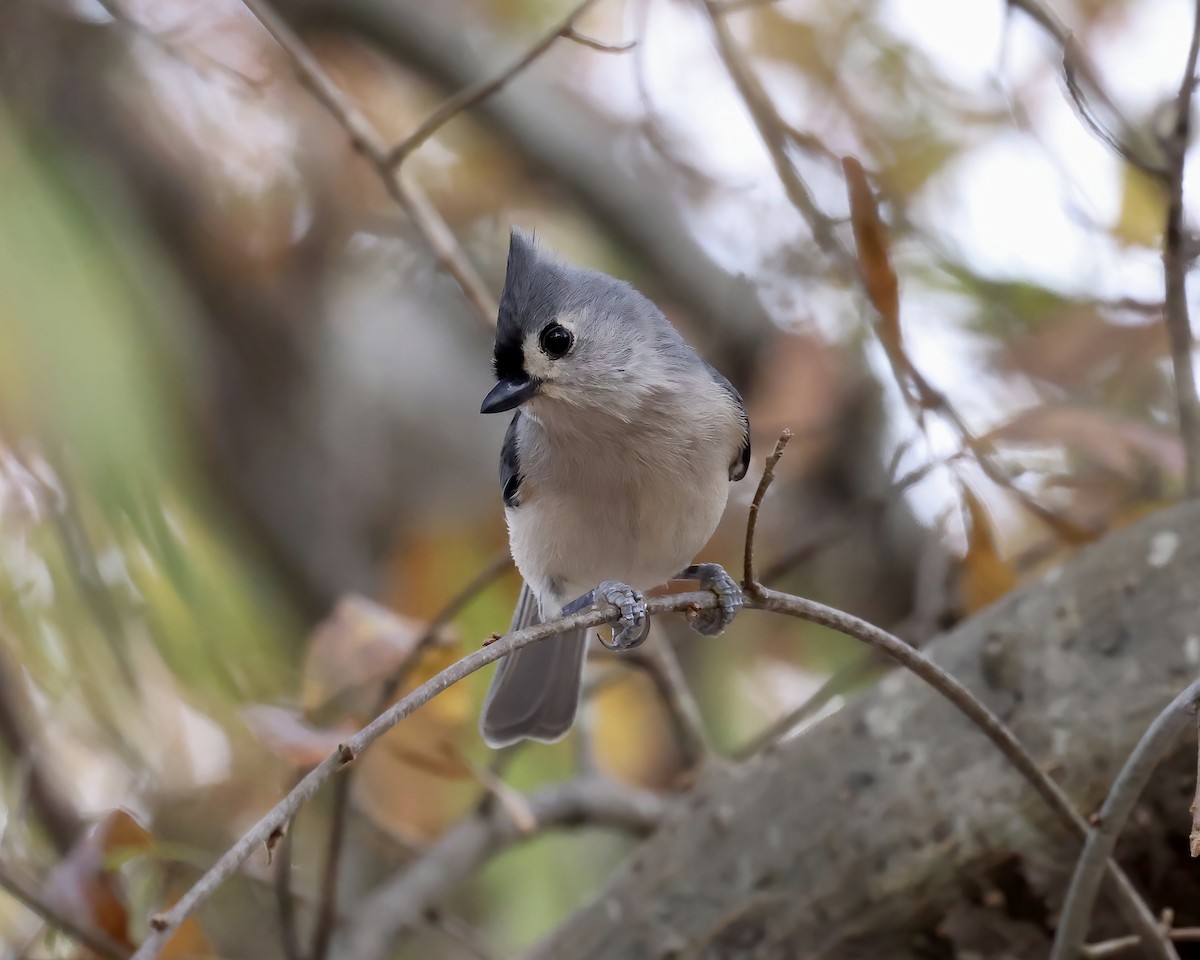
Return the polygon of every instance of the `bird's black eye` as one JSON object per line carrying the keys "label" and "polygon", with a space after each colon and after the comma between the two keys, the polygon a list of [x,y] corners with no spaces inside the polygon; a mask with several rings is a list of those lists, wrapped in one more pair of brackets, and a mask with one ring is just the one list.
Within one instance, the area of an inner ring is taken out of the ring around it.
{"label": "bird's black eye", "polygon": [[573,343],[573,336],[569,330],[557,323],[551,323],[541,330],[539,341],[541,348],[550,358],[557,359],[563,357],[570,349]]}

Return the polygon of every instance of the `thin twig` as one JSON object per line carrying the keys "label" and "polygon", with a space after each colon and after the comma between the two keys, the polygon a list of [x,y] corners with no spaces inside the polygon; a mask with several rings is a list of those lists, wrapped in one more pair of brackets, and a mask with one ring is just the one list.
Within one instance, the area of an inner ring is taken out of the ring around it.
{"label": "thin twig", "polygon": [[683,768],[688,771],[700,764],[710,751],[703,723],[702,714],[688,685],[675,651],[668,637],[659,635],[657,643],[626,653],[620,660],[644,672],[652,682],[663,704],[675,733]]}
{"label": "thin twig", "polygon": [[35,883],[21,875],[12,865],[0,861],[0,888],[6,891],[47,923],[59,930],[81,945],[106,960],[126,960],[130,955],[130,951],[102,930],[78,921],[50,902],[40,894]]}
{"label": "thin twig", "polygon": [[[1140,945],[1141,941],[1137,935],[1128,935],[1121,937],[1088,945],[1082,947],[1082,956],[1088,960],[1107,960],[1135,948]],[[1165,935],[1173,942],[1200,942],[1200,928],[1196,927],[1188,928],[1174,928],[1164,931]]]}
{"label": "thin twig", "polygon": [[786,739],[799,725],[817,714],[837,697],[883,672],[887,668],[875,650],[865,650],[855,659],[828,677],[815,692],[798,706],[772,723],[733,753],[733,760],[745,760]]}
{"label": "thin twig", "polygon": [[273,886],[276,898],[281,942],[285,960],[304,960],[299,941],[295,905],[295,897],[292,887],[292,837],[295,821],[294,817],[289,819],[283,829],[283,835],[275,851],[276,863]]}
{"label": "thin twig", "polygon": [[353,145],[368,161],[379,175],[389,196],[407,212],[433,253],[439,265],[455,280],[471,307],[486,326],[494,326],[498,305],[454,236],[448,224],[422,190],[389,161],[389,148],[372,124],[333,81],[316,58],[287,23],[263,0],[243,0],[244,4],[262,24],[289,57],[298,76],[318,100],[346,131]]}
{"label": "thin twig", "polygon": [[[170,910],[151,919],[152,931],[135,956],[135,960],[152,960],[175,929],[229,879],[254,852],[334,775],[412,712],[454,684],[510,652],[557,635],[613,622],[619,611],[606,604],[601,608],[591,609],[513,632],[471,653],[416,688],[357,733],[309,774],[221,857]],[[1058,785],[1046,774],[1000,719],[955,679],[902,640],[854,616],[810,600],[761,587],[746,599],[746,607],[787,615],[834,629],[879,649],[927,682],[972,721],[1035,789],[1062,822],[1083,838],[1089,828]],[[1118,902],[1130,923],[1153,945],[1165,944],[1155,920],[1124,873],[1111,861],[1108,868],[1114,880]],[[719,600],[710,590],[650,598],[646,604],[650,615],[714,608]],[[1175,960],[1169,944],[1157,956]]]}
{"label": "thin twig", "polygon": [[1187,727],[1191,725],[1200,699],[1200,680],[1196,680],[1156,717],[1124,764],[1097,815],[1076,865],[1058,925],[1050,960],[1075,960],[1080,954],[1090,923],[1106,862],[1111,858],[1122,829],[1152,775]]}
{"label": "thin twig", "polygon": [[[1021,11],[1055,41],[1061,50],[1064,81],[1077,114],[1087,128],[1126,161],[1156,179],[1162,179],[1164,172],[1158,158],[1145,145],[1132,139],[1137,128],[1128,120],[1107,90],[1098,71],[1079,46],[1074,34],[1058,16],[1040,0],[1007,0],[1007,8]],[[1096,118],[1085,94],[1080,79],[1092,91],[1092,95],[1113,118],[1108,128]],[[1113,129],[1122,131],[1119,137]]]}
{"label": "thin twig", "polygon": [[385,162],[388,170],[395,170],[410,155],[453,118],[493,95],[545,53],[559,38],[569,38],[599,49],[608,49],[598,42],[575,35],[573,28],[576,21],[597,0],[585,0],[574,7],[570,13],[533,44],[511,65],[494,77],[483,80],[454,94],[433,111],[409,136],[388,151]]}
{"label": "thin twig", "polygon": [[1197,737],[1198,747],[1197,770],[1197,783],[1192,803],[1189,811],[1192,818],[1192,824],[1189,836],[1189,851],[1192,858],[1200,857],[1200,711],[1197,716]]}
{"label": "thin twig", "polygon": [[736,87],[767,150],[778,177],[788,198],[807,223],[816,243],[832,260],[836,268],[845,276],[852,276],[852,258],[836,232],[836,221],[821,210],[807,185],[797,171],[788,153],[791,136],[789,125],[783,121],[764,86],[747,61],[725,19],[725,6],[715,0],[703,0],[712,28],[717,50],[731,79]]}
{"label": "thin twig", "polygon": [[638,42],[636,39],[615,43],[602,41],[579,32],[571,26],[561,35],[566,39],[602,53],[617,54],[628,52],[636,47]]}
{"label": "thin twig", "polygon": [[774,469],[793,435],[790,429],[785,428],[781,433],[773,451],[765,463],[764,470],[754,496],[748,513],[744,553],[744,567],[743,588],[753,594],[762,587],[756,576],[754,551],[757,520],[766,492],[774,479]]}
{"label": "thin twig", "polygon": [[1200,397],[1197,393],[1193,353],[1194,338],[1190,322],[1186,285],[1189,262],[1185,233],[1183,185],[1190,135],[1193,92],[1196,84],[1197,59],[1200,54],[1200,2],[1197,2],[1187,63],[1174,104],[1174,124],[1170,134],[1163,142],[1167,170],[1168,210],[1164,235],[1163,264],[1165,287],[1165,318],[1170,342],[1181,437],[1185,452],[1185,490],[1188,497],[1200,497]]}
{"label": "thin twig", "polygon": [[[350,769],[337,783],[331,810],[330,832],[327,840],[318,908],[309,960],[325,960],[338,914],[337,891],[341,854],[349,810],[354,771]],[[507,551],[495,558],[450,599],[428,624],[409,652],[383,683],[373,714],[379,714],[385,709],[408,678],[422,657],[441,635],[442,630],[503,573],[511,567],[512,562]],[[282,868],[290,868],[290,841],[284,849]]]}
{"label": "thin twig", "polygon": [[[388,948],[405,929],[416,925],[430,908],[494,854],[533,835],[522,829],[503,804],[492,804],[487,815],[468,818],[446,832],[419,861],[369,894],[347,923],[348,941],[339,952],[339,960],[364,960],[385,955]],[[585,777],[567,783],[548,787],[526,798],[528,808],[534,817],[537,834],[549,828],[588,825],[609,825],[641,834],[651,833],[666,813],[670,805],[656,794],[596,777]]]}

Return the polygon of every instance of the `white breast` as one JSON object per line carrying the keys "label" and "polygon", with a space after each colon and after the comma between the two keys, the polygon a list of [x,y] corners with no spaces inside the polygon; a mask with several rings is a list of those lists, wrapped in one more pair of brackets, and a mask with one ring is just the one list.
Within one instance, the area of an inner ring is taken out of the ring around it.
{"label": "white breast", "polygon": [[[742,423],[735,403],[713,382],[711,395],[700,399],[692,393],[664,396],[633,425],[595,410],[537,410],[538,402],[523,415],[517,443],[522,475],[520,505],[507,511],[512,554],[524,578],[546,606],[568,602],[608,578],[645,590],[662,584],[693,561],[714,530],[727,504],[730,466],[742,443]],[[716,412],[700,424],[690,412],[698,408]]]}

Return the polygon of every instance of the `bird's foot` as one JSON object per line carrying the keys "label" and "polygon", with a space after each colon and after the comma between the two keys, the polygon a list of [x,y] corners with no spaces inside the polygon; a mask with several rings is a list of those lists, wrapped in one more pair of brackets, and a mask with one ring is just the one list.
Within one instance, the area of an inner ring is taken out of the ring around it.
{"label": "bird's foot", "polygon": [[612,639],[607,642],[601,638],[602,645],[613,650],[629,650],[641,645],[647,637],[650,623],[643,594],[627,585],[617,581],[605,580],[592,590],[563,607],[562,614],[567,615],[581,611],[602,601],[612,604],[620,610],[620,618],[612,624]]}
{"label": "bird's foot", "polygon": [[675,579],[698,581],[701,589],[712,591],[718,598],[718,606],[689,613],[688,620],[693,629],[704,635],[715,636],[723,632],[733,620],[744,604],[743,591],[737,582],[718,564],[703,563],[690,566],[679,573]]}

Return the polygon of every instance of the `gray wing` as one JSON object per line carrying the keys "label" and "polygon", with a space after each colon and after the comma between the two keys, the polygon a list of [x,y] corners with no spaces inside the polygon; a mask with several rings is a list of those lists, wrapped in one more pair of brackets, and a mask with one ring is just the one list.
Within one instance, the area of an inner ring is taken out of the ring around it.
{"label": "gray wing", "polygon": [[723,374],[710,364],[705,361],[705,365],[717,383],[728,392],[735,401],[739,409],[743,428],[743,441],[738,455],[730,464],[729,480],[734,481],[741,480],[747,473],[751,455],[750,427],[748,417],[743,399],[738,391]]}
{"label": "gray wing", "polygon": [[[587,631],[574,631],[527,646],[508,654],[499,663],[481,713],[480,730],[484,740],[490,747],[499,748],[526,738],[550,743],[562,737],[573,725],[579,702]],[[540,621],[539,605],[528,586],[523,585],[510,628],[516,631]]]}
{"label": "gray wing", "polygon": [[499,474],[503,498],[505,506],[511,508],[519,506],[519,492],[522,479],[517,444],[517,427],[521,414],[517,411],[510,422],[502,445]]}

